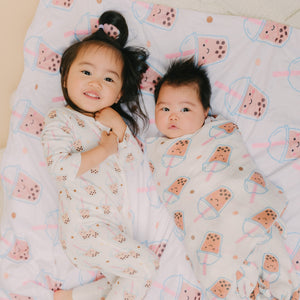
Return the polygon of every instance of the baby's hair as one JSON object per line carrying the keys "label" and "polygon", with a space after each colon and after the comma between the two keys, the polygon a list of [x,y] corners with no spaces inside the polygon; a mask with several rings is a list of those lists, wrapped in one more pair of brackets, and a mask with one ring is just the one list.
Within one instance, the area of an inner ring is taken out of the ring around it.
{"label": "baby's hair", "polygon": [[[122,74],[123,85],[122,86],[122,95],[118,102],[110,106],[114,109],[121,115],[133,133],[137,134],[139,130],[138,121],[138,117],[142,120],[144,127],[147,123],[149,117],[144,113],[139,100],[141,95],[140,86],[143,74],[148,68],[146,61],[150,54],[142,47],[125,46],[128,38],[128,27],[125,18],[119,13],[115,11],[106,11],[99,17],[99,29],[95,32],[67,48],[63,53],[60,67],[62,92],[67,103],[73,109],[82,113],[87,113],[94,116],[96,112],[88,112],[81,109],[70,99],[66,85],[67,80],[70,68],[72,64],[81,50],[93,46],[103,47],[111,49],[117,53],[124,64]],[[105,33],[103,24],[112,25],[119,31],[117,38],[112,37]]]}
{"label": "baby's hair", "polygon": [[202,104],[204,109],[210,109],[211,87],[209,78],[207,72],[202,65],[198,65],[195,61],[194,57],[183,60],[176,60],[171,63],[168,68],[166,73],[160,80],[156,86],[154,95],[156,103],[157,101],[160,90],[163,85],[176,86],[181,87],[179,86],[194,85],[197,87],[198,93],[199,98]]}

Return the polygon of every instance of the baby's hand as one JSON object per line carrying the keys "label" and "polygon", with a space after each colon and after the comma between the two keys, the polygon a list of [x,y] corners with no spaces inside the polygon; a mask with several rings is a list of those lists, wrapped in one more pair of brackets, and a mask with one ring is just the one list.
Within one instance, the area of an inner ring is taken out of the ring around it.
{"label": "baby's hand", "polygon": [[117,135],[113,132],[111,130],[108,134],[106,131],[103,131],[101,136],[100,145],[105,148],[105,150],[109,156],[110,155],[116,153],[118,150],[118,139]]}
{"label": "baby's hand", "polygon": [[111,107],[107,107],[96,113],[95,118],[95,120],[99,122],[105,126],[111,128],[113,132],[117,135],[120,141],[122,141],[126,129],[126,125],[124,121],[118,112],[117,112],[113,109]]}

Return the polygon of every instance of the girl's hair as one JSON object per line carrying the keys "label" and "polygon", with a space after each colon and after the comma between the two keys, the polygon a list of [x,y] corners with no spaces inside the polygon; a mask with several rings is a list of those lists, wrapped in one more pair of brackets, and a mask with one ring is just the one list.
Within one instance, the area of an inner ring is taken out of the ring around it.
{"label": "girl's hair", "polygon": [[175,86],[195,85],[198,91],[198,95],[204,109],[210,108],[211,86],[209,78],[206,71],[202,65],[198,65],[195,61],[194,57],[185,60],[181,60],[173,61],[168,68],[165,74],[156,86],[154,95],[155,97],[155,102],[157,102],[158,96],[161,88],[163,84],[177,87]]}
{"label": "girl's hair", "polygon": [[[122,89],[122,95],[119,101],[111,106],[114,109],[121,115],[133,133],[133,134],[137,134],[139,130],[138,121],[138,117],[142,120],[144,127],[147,123],[148,119],[147,115],[143,111],[139,99],[141,95],[140,86],[143,74],[148,68],[146,61],[149,55],[147,51],[141,47],[125,47],[128,37],[128,27],[126,21],[122,15],[115,11],[106,11],[99,17],[99,29],[95,32],[82,40],[72,45],[63,52],[60,68],[62,92],[68,105],[74,109],[82,113],[88,113],[94,116],[96,112],[88,112],[81,109],[70,99],[66,85],[70,67],[80,51],[91,45],[109,48],[115,51],[119,54],[124,63],[122,73],[122,78],[123,82]],[[104,24],[115,26],[119,31],[119,35],[115,39],[104,32]]]}

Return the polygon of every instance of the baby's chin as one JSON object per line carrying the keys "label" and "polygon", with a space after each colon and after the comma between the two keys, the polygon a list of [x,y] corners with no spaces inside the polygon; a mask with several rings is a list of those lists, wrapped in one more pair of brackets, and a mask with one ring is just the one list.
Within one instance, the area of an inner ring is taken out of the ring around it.
{"label": "baby's chin", "polygon": [[170,139],[174,139],[183,137],[189,135],[191,135],[197,132],[200,129],[192,130],[180,130],[178,129],[173,131],[167,130],[169,131],[165,132],[164,136]]}

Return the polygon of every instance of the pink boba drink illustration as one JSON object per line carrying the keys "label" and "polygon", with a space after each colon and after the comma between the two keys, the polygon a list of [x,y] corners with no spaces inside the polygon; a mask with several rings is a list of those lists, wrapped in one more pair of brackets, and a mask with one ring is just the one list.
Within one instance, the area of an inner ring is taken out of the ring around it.
{"label": "pink boba drink illustration", "polygon": [[208,219],[214,219],[218,217],[226,205],[232,200],[233,196],[232,192],[231,191],[228,187],[222,186],[203,197],[200,198],[197,205],[199,216],[193,220],[196,222],[201,218]]}
{"label": "pink boba drink illustration", "polygon": [[279,23],[272,21],[261,20],[255,19],[246,19],[244,22],[244,29],[247,36],[253,41],[263,42],[273,46],[280,47],[284,46],[287,42],[290,36],[291,32],[291,28],[284,24]]}
{"label": "pink boba drink illustration", "polygon": [[297,247],[293,254],[292,258],[292,262],[294,267],[297,272],[300,272],[300,245],[298,245],[298,249]]}
{"label": "pink boba drink illustration", "polygon": [[263,278],[269,282],[273,282],[278,279],[280,270],[279,269],[279,263],[277,258],[273,255],[269,253],[265,253],[267,254],[264,254],[262,271],[263,273]]}
{"label": "pink boba drink illustration", "polygon": [[164,190],[163,195],[163,201],[164,201],[166,206],[175,202],[179,200],[180,196],[181,193],[187,183],[188,183],[189,179],[190,178],[184,177],[179,177],[166,189]]}
{"label": "pink boba drink illustration", "polygon": [[217,172],[222,170],[226,168],[229,164],[230,157],[231,153],[231,147],[228,145],[220,145],[215,148],[215,149],[204,164],[203,165],[203,171],[208,172]]}
{"label": "pink boba drink illustration", "polygon": [[289,161],[295,160],[300,157],[300,128],[292,128],[287,125],[282,127],[277,128],[270,136],[267,144],[257,144],[253,146],[260,147],[267,147],[268,152],[271,157],[275,160],[281,163]]}
{"label": "pink boba drink illustration", "polygon": [[255,198],[255,195],[258,194],[263,194],[267,192],[268,190],[267,186],[266,188],[266,183],[262,174],[256,171],[254,171],[247,177],[249,178],[245,179],[244,186],[246,191],[251,194],[250,204],[251,203],[253,203]]}
{"label": "pink boba drink illustration", "polygon": [[53,242],[54,245],[57,245],[59,242],[58,222],[58,210],[54,210],[56,211],[49,212],[47,216],[46,215],[45,223],[43,224],[39,224],[32,227],[32,231],[36,232],[40,231],[44,231]]}
{"label": "pink boba drink illustration", "polygon": [[275,222],[278,216],[278,214],[271,208],[267,208],[255,215],[251,218],[249,218],[244,221],[243,228],[244,235],[235,242],[239,243],[248,237],[254,237],[259,239],[260,240],[264,240],[270,238],[270,231],[271,227]]}
{"label": "pink boba drink illustration", "polygon": [[221,234],[214,232],[208,232],[205,236],[197,253],[199,263],[202,264],[203,268],[203,275],[206,275],[206,266],[215,263],[221,256],[221,250],[222,238]]}
{"label": "pink boba drink illustration", "polygon": [[58,290],[61,289],[62,286],[62,282],[59,280],[58,280],[47,274],[46,274],[45,278],[48,289],[52,290],[53,292]]}
{"label": "pink boba drink illustration", "polygon": [[28,174],[18,166],[8,166],[3,170],[2,177],[4,183],[4,187],[13,199],[26,202],[26,203],[35,204],[40,200],[41,192],[41,185],[33,177]]}
{"label": "pink boba drink illustration", "polygon": [[43,0],[47,7],[48,6],[52,6],[57,8],[66,9],[71,9],[73,5],[74,1],[75,0]]}
{"label": "pink boba drink illustration", "polygon": [[132,8],[134,15],[140,23],[145,23],[163,30],[171,30],[173,27],[176,21],[177,10],[171,7],[159,4],[152,4],[138,1],[134,1]]}
{"label": "pink boba drink illustration", "polygon": [[144,72],[143,77],[141,83],[141,91],[147,94],[153,95],[154,93],[155,88],[162,76],[162,74],[153,67],[149,66],[149,67],[145,73]]}
{"label": "pink boba drink illustration", "polygon": [[180,239],[178,240],[183,240],[185,235],[184,220],[184,213],[181,211],[174,211],[173,215],[176,227],[175,232],[176,236]]}
{"label": "pink boba drink illustration", "polygon": [[210,65],[224,61],[227,57],[228,53],[229,45],[227,38],[223,36],[208,36],[200,35],[193,33],[184,39],[180,46],[179,52],[166,55],[166,58],[170,59],[174,59],[179,57],[184,58],[194,55],[199,65]]}
{"label": "pink boba drink illustration", "polygon": [[202,143],[202,145],[206,145],[207,144],[211,141],[215,139],[219,139],[231,134],[237,130],[238,130],[238,126],[232,122],[226,122],[219,125],[212,126],[212,127],[209,132],[209,134],[210,138]]}
{"label": "pink boba drink illustration", "polygon": [[185,160],[186,156],[186,152],[187,152],[190,145],[190,139],[185,139],[183,140],[176,140],[167,150],[163,155],[162,160],[162,164],[167,168],[166,171],[166,175],[168,175],[168,172],[170,168],[177,166]]}
{"label": "pink boba drink illustration", "polygon": [[16,241],[16,237],[12,229],[9,229],[1,233],[0,240],[0,258],[2,259],[6,257],[7,257]]}
{"label": "pink boba drink illustration", "polygon": [[272,73],[273,77],[278,78],[283,77],[287,78],[288,81],[291,87],[298,92],[300,92],[300,79],[299,81],[300,73],[300,57],[295,58],[297,59],[292,60],[290,64],[289,65],[287,70],[281,70],[275,71]]}
{"label": "pink boba drink illustration", "polygon": [[93,15],[89,14],[91,13],[86,13],[80,18],[78,22],[75,26],[74,31],[69,31],[64,33],[64,37],[74,36],[77,40],[81,40],[88,35],[98,30],[99,26],[98,20],[99,16]]}
{"label": "pink boba drink illustration", "polygon": [[300,287],[298,290],[294,292],[291,298],[291,300],[299,300],[300,291]]}
{"label": "pink boba drink illustration", "polygon": [[218,81],[214,84],[219,88],[226,92],[225,97],[225,104],[226,108],[231,115],[237,115],[245,118],[250,119],[257,121],[261,120],[266,116],[269,100],[266,94],[262,91],[253,83],[249,77],[242,77],[233,82],[229,87]]}
{"label": "pink boba drink illustration", "polygon": [[250,119],[257,121],[261,120],[266,116],[269,100],[267,95],[254,84],[249,77],[242,77],[233,82],[228,88],[223,84],[219,82],[214,83],[218,88],[222,89],[226,92],[225,97],[225,104],[226,108],[231,115],[238,115],[245,118]]}
{"label": "pink boba drink illustration", "polygon": [[181,275],[172,275],[166,279],[161,287],[161,298],[159,299],[166,300],[184,300],[188,299],[201,300],[202,291],[201,288],[193,284],[187,280]]}
{"label": "pink boba drink illustration", "polygon": [[24,48],[24,55],[25,63],[33,70],[37,70],[45,72],[49,74],[55,75],[59,73],[59,69],[61,61],[61,54],[49,45],[40,37],[36,36],[32,36],[25,41]]}
{"label": "pink boba drink illustration", "polygon": [[44,125],[44,116],[33,106],[29,100],[20,100],[13,108],[12,114],[14,118],[19,119],[19,121],[14,124],[13,128],[14,132],[20,132],[34,138],[40,138]]}
{"label": "pink boba drink illustration", "polygon": [[7,258],[16,262],[21,262],[28,261],[30,257],[29,248],[28,244],[25,240],[19,239],[17,238],[12,246],[12,247],[9,253],[8,254]]}
{"label": "pink boba drink illustration", "polygon": [[153,243],[148,246],[149,248],[150,249],[156,254],[158,258],[162,258],[161,257],[163,254],[167,245],[167,243],[163,241],[161,242],[157,242]]}
{"label": "pink boba drink illustration", "polygon": [[288,68],[288,81],[293,89],[294,89],[298,92],[300,92],[300,57],[298,57],[291,62]]}
{"label": "pink boba drink illustration", "polygon": [[231,283],[227,279],[221,278],[209,289],[209,291],[214,297],[210,299],[216,300],[219,299],[226,299],[227,296],[230,291],[231,287]]}

